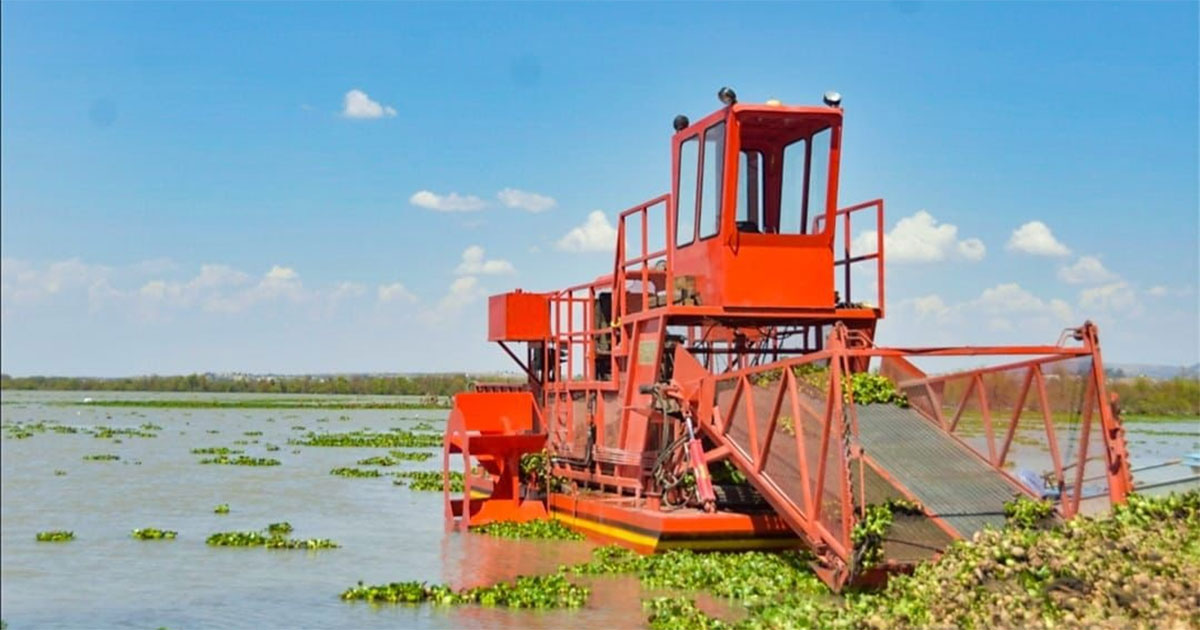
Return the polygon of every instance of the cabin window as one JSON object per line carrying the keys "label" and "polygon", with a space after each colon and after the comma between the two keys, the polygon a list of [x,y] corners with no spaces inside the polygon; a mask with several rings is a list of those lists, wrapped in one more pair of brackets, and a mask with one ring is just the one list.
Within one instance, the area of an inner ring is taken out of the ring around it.
{"label": "cabin window", "polygon": [[761,213],[763,202],[765,170],[765,163],[761,151],[746,150],[741,153],[741,167],[740,180],[743,184],[738,196],[736,220],[738,230],[744,232],[752,232],[757,233],[763,231],[764,224]]}
{"label": "cabin window", "polygon": [[818,217],[822,217],[826,214],[828,201],[830,162],[832,147],[832,128],[828,127],[813,135],[811,142],[812,150],[809,162],[809,181],[804,220],[808,227],[808,232],[816,232],[812,229]]}
{"label": "cabin window", "polygon": [[826,214],[829,180],[829,170],[832,135],[831,127],[827,127],[808,138],[798,140],[786,146],[783,153],[779,232],[783,234],[808,234],[814,232],[813,227]]}
{"label": "cabin window", "polygon": [[782,234],[807,234],[804,218],[804,203],[807,185],[806,175],[810,145],[807,139],[801,139],[786,146],[783,153],[782,184],[780,202],[780,218],[777,231]]}
{"label": "cabin window", "polygon": [[697,137],[691,137],[680,144],[679,159],[678,188],[675,195],[676,203],[676,231],[675,238],[677,247],[681,247],[692,243],[695,238],[695,222],[697,181],[699,153]]}
{"label": "cabin window", "polygon": [[699,219],[700,237],[707,238],[717,234],[720,227],[720,209],[723,186],[723,173],[725,138],[725,122],[720,122],[705,130]]}

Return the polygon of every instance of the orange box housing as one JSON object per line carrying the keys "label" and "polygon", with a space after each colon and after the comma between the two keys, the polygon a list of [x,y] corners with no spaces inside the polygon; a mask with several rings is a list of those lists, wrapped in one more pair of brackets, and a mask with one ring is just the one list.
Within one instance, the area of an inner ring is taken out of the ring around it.
{"label": "orange box housing", "polygon": [[550,337],[550,318],[549,299],[546,294],[528,293],[519,290],[489,297],[488,341],[540,341]]}

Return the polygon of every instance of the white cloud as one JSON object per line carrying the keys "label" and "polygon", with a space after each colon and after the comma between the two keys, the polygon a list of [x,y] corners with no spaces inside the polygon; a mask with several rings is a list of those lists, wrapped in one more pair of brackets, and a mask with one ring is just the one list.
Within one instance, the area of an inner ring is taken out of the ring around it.
{"label": "white cloud", "polygon": [[1007,244],[1008,249],[1041,256],[1066,256],[1070,254],[1071,250],[1055,238],[1050,229],[1046,224],[1040,221],[1029,221],[1013,231]]}
{"label": "white cloud", "polygon": [[959,256],[971,262],[976,262],[983,259],[986,253],[986,247],[980,239],[976,238],[969,238],[958,242],[956,246]]}
{"label": "white cloud", "polygon": [[933,294],[921,297],[911,298],[910,302],[919,319],[931,318],[935,320],[943,320],[950,314],[951,310],[940,296]]}
{"label": "white cloud", "polygon": [[351,89],[344,95],[342,115],[347,118],[358,119],[376,119],[386,117],[394,117],[397,113],[395,109],[373,100],[363,91],[356,89]]}
{"label": "white cloud", "polygon": [[1063,322],[1072,322],[1074,315],[1071,307],[1066,301],[1056,298],[1044,300],[1034,295],[1016,283],[1005,283],[984,290],[979,297],[968,304],[968,308],[976,307],[987,313],[1011,313],[1027,315],[1049,315]]}
{"label": "white cloud", "polygon": [[1124,281],[1117,281],[1104,285],[1082,290],[1080,294],[1080,305],[1084,308],[1116,313],[1138,314],[1141,310],[1141,306],[1133,289]]}
{"label": "white cloud", "polygon": [[1058,276],[1062,281],[1072,284],[1095,284],[1114,280],[1118,277],[1107,269],[1097,257],[1089,256],[1081,256],[1073,265],[1061,267],[1058,271]]}
{"label": "white cloud", "polygon": [[0,261],[0,301],[6,314],[12,307],[36,304],[68,293],[82,292],[87,295],[89,308],[94,309],[113,292],[110,281],[114,271],[110,266],[87,264],[77,258],[53,262],[40,269],[28,261],[5,258]]}
{"label": "white cloud", "polygon": [[380,285],[377,290],[377,296],[379,301],[383,303],[401,302],[408,303],[416,303],[418,298],[401,283],[397,282],[386,285]]}
{"label": "white cloud", "polygon": [[509,188],[505,188],[497,193],[497,197],[505,207],[521,209],[533,213],[538,213],[554,208],[557,202],[554,198],[536,193]]}
{"label": "white cloud", "polygon": [[611,252],[615,249],[617,231],[608,220],[603,211],[598,210],[590,212],[583,224],[572,229],[556,242],[556,248],[562,251],[573,252]]}
{"label": "white cloud", "polygon": [[[931,214],[923,209],[911,216],[900,219],[892,229],[884,235],[885,257],[888,262],[906,262],[923,263],[936,262],[955,257],[973,262],[982,260],[986,253],[986,246],[979,238],[958,239],[958,227],[952,224],[938,222]],[[877,251],[877,231],[870,230],[859,234],[853,241],[852,250],[856,255]]]}
{"label": "white cloud", "polygon": [[366,287],[360,284],[352,282],[342,282],[337,285],[330,294],[331,299],[335,301],[345,299],[356,298],[365,295],[366,291]]}
{"label": "white cloud", "polygon": [[463,250],[461,262],[455,270],[456,275],[472,275],[479,274],[490,275],[515,273],[515,268],[509,261],[500,259],[485,260],[485,251],[481,246],[473,245]]}
{"label": "white cloud", "polygon": [[1167,295],[1168,291],[1167,287],[1160,285],[1155,286],[1151,287],[1147,290],[1147,294],[1153,297],[1163,297]]}
{"label": "white cloud", "polygon": [[454,192],[444,195],[439,195],[427,190],[422,190],[413,194],[409,200],[410,204],[420,207],[442,212],[466,212],[482,210],[486,207],[486,203],[478,197],[471,195],[461,196]]}
{"label": "white cloud", "polygon": [[479,279],[475,276],[462,276],[454,280],[449,286],[446,294],[432,307],[421,314],[426,323],[432,326],[442,326],[453,320],[464,311],[464,309],[484,296],[485,292],[479,285]]}

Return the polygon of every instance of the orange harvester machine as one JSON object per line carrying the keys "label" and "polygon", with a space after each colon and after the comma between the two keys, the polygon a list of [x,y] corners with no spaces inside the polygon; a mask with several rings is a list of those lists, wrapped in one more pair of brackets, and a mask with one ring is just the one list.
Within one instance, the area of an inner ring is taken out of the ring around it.
{"label": "orange harvester machine", "polygon": [[[891,348],[874,344],[877,322],[885,316],[883,200],[837,207],[843,119],[839,95],[827,93],[824,107],[738,104],[731,90],[721,89],[722,108],[694,123],[680,115],[673,126],[671,192],[620,213],[612,272],[591,282],[548,293],[511,292],[490,297],[488,334],[528,375],[524,384],[481,384],[455,397],[446,428],[444,466],[467,478],[461,497],[446,484],[446,521],[462,529],[492,521],[554,518],[579,531],[647,553],[672,548],[715,550],[804,547],[816,554],[815,569],[832,586],[871,581],[934,556],[950,542],[1004,522],[1003,504],[1019,495],[1050,498],[1061,517],[1106,509],[1124,499],[1132,484],[1117,407],[1106,391],[1097,331],[1090,322],[1064,332],[1052,346]],[[915,501],[919,513],[897,514],[883,545],[884,561],[865,567],[851,533],[866,507],[893,499]],[[907,397],[907,404],[857,404],[845,381],[865,371],[880,371]],[[523,455],[544,452],[552,481],[533,469],[521,471]],[[868,224],[852,234],[852,219]]]}

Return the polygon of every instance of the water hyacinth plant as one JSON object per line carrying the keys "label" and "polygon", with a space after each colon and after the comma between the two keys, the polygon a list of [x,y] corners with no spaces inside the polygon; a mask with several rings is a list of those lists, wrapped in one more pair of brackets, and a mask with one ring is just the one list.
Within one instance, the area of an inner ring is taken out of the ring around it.
{"label": "water hyacinth plant", "polygon": [[311,550],[339,548],[338,544],[328,539],[290,539],[285,536],[292,531],[292,526],[286,522],[269,524],[263,531],[247,531],[221,532],[210,535],[206,540],[206,544],[212,546],[235,547],[263,547],[269,549],[307,549]]}
{"label": "water hyacinth plant", "polygon": [[442,446],[442,437],[436,434],[416,433],[401,430],[384,433],[376,433],[371,431],[364,430],[344,433],[316,433],[310,432],[301,440],[289,440],[289,443],[304,446],[331,447],[359,447],[404,448],[438,447]]}
{"label": "water hyacinth plant", "polygon": [[583,540],[584,536],[564,526],[559,520],[532,520],[524,522],[500,521],[490,523],[480,526],[472,527],[471,531],[503,538],[514,539],[565,540]]}
{"label": "water hyacinth plant", "polygon": [[433,457],[435,453],[428,451],[391,450],[389,450],[389,457],[396,460],[407,461],[425,461]]}
{"label": "water hyacinth plant", "polygon": [[214,513],[219,514],[227,514],[230,512],[230,508],[229,504],[219,504],[213,509]]}
{"label": "water hyacinth plant", "polygon": [[36,540],[40,542],[65,542],[74,540],[75,537],[73,531],[59,530],[51,530],[47,531],[39,532],[36,535]]}
{"label": "water hyacinth plant", "polygon": [[173,539],[177,537],[178,532],[170,530],[163,530],[155,528],[143,528],[132,530],[131,537],[140,540],[150,540]]}
{"label": "water hyacinth plant", "polygon": [[[405,485],[407,479],[407,484],[411,489],[419,491],[434,491],[439,492],[443,490],[443,473],[439,471],[402,471],[394,474],[399,478],[393,481],[394,485]],[[463,473],[452,471],[448,473],[451,492],[463,492],[465,487]]]}
{"label": "water hyacinth plant", "polygon": [[83,457],[83,460],[88,461],[115,461],[120,460],[120,456],[113,454],[95,454],[93,455],[87,455]]}
{"label": "water hyacinth plant", "polygon": [[386,456],[374,456],[357,461],[357,465],[371,465],[387,467],[396,466],[399,462],[399,460]]}
{"label": "water hyacinth plant", "polygon": [[351,467],[339,467],[331,470],[330,473],[332,475],[351,478],[377,478],[383,476],[378,470],[370,469],[363,469]]}
{"label": "water hyacinth plant", "polygon": [[277,466],[282,464],[279,460],[271,458],[256,458],[243,455],[236,457],[230,457],[225,455],[221,455],[214,458],[209,458],[200,460],[200,464],[230,465],[247,466]]}
{"label": "water hyacinth plant", "polygon": [[227,447],[204,447],[200,448],[194,448],[190,450],[191,454],[204,455],[221,455],[240,454],[245,452],[241,449],[234,449]]}
{"label": "water hyacinth plant", "polygon": [[418,603],[427,601],[442,605],[474,604],[515,608],[578,608],[585,604],[590,594],[590,588],[572,583],[561,573],[539,576],[519,576],[512,582],[455,591],[444,585],[430,585],[420,582],[398,582],[381,585],[367,586],[361,582],[343,592],[341,596],[342,600],[357,600],[382,603]]}

